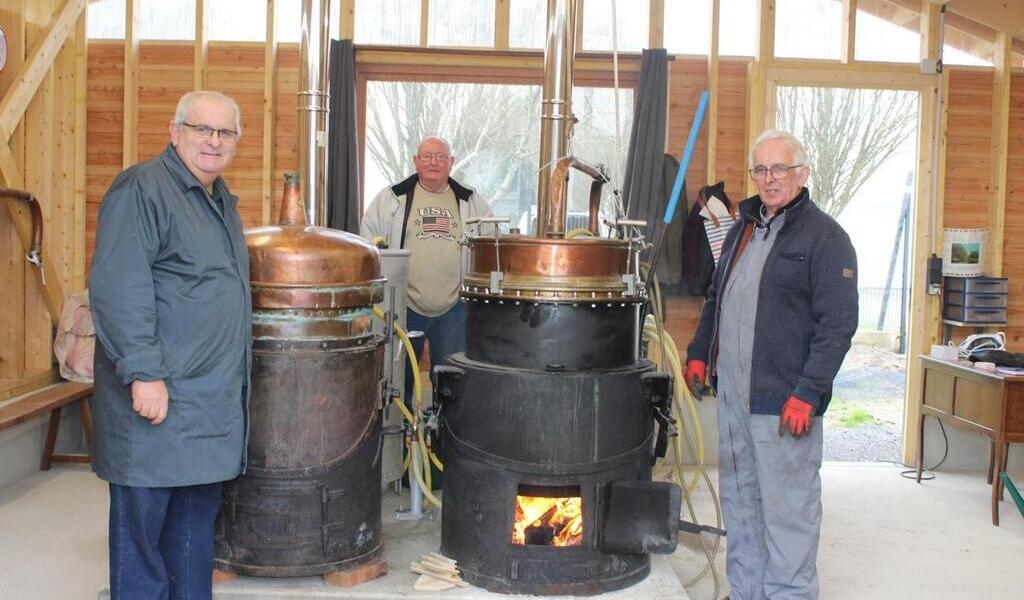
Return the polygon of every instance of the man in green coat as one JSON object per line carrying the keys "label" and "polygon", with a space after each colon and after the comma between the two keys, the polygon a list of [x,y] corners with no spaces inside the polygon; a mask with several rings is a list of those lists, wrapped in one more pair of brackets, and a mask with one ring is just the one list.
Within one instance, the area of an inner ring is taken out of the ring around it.
{"label": "man in green coat", "polygon": [[90,297],[99,342],[95,356],[95,470],[110,486],[110,581],[112,599],[208,598],[212,597],[213,525],[220,506],[220,482],[234,478],[244,470],[248,380],[251,364],[251,307],[248,257],[236,202],[221,176],[234,156],[241,129],[239,109],[234,100],[218,92],[200,91],[183,95],[169,127],[170,143],[161,155],[123,171],[115,180],[101,203],[90,283]]}

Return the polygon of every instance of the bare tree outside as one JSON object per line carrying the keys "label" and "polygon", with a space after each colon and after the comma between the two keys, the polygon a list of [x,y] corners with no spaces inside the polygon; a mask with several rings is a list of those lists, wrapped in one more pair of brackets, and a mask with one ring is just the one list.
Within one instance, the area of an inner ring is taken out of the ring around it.
{"label": "bare tree outside", "polygon": [[838,217],[869,178],[916,132],[918,111],[916,95],[896,91],[808,87],[779,87],[777,126],[793,133],[804,142],[812,168],[809,184],[815,203],[832,217]]}
{"label": "bare tree outside", "polygon": [[[373,81],[367,86],[366,158],[389,185],[402,180],[413,172],[412,157],[420,140],[428,136],[441,136],[451,143],[454,159],[453,176],[480,193],[491,205],[496,214],[511,217],[513,225],[520,224],[521,217],[535,213],[538,170],[541,87],[533,85]],[[572,145],[572,153],[590,162],[606,164],[613,175],[616,156],[612,90],[605,88],[577,88],[574,92],[574,111],[578,118]],[[573,177],[570,181],[569,210],[586,211],[589,180],[578,185]],[[632,90],[623,90],[620,109],[623,136],[627,141],[632,118]],[[366,186],[366,203],[375,195],[383,184]],[[611,202],[611,186],[606,186],[606,204]]]}

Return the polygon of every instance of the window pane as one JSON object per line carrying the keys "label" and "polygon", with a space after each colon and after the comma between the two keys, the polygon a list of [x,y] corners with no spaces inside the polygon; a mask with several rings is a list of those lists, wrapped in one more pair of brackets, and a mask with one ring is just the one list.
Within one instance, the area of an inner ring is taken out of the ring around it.
{"label": "window pane", "polygon": [[[622,186],[619,176],[624,174],[626,152],[628,148],[633,112],[633,91],[629,89],[619,89],[619,113],[621,144],[621,154],[616,144],[614,93],[613,88],[596,88],[578,87],[573,90],[572,109],[579,122],[575,125],[571,151],[577,157],[589,163],[603,165],[612,180],[604,186],[601,207],[602,219],[614,217],[614,201],[613,190]],[[589,195],[592,179],[585,175],[573,172],[570,177],[568,210],[569,220],[566,231],[585,226],[589,212]]]}
{"label": "window pane", "polygon": [[379,44],[418,45],[420,40],[420,20],[421,0],[380,0],[369,2],[364,0],[356,2],[354,41],[361,44]]}
{"label": "window pane", "polygon": [[543,48],[545,44],[547,0],[511,0],[510,9],[510,27],[509,42],[511,48]]}
{"label": "window pane", "polygon": [[[649,34],[649,2],[631,2],[617,1],[616,6],[617,32],[617,50],[622,51],[639,51],[648,46]],[[610,51],[613,47],[612,30],[612,0],[590,0],[584,3],[583,16],[583,35],[582,46],[584,50]]]}
{"label": "window pane", "polygon": [[988,40],[984,40],[965,33],[946,25],[944,29],[943,63],[953,65],[964,65],[991,66],[994,52],[994,43]]}
{"label": "window pane", "polygon": [[266,41],[266,2],[255,2],[251,0],[206,0],[207,20],[207,35],[209,40],[246,41]]}
{"label": "window pane", "polygon": [[494,24],[495,18],[493,1],[467,0],[430,0],[428,42],[430,46],[461,46],[494,47]]}
{"label": "window pane", "polygon": [[919,13],[890,5],[885,5],[887,14],[882,16],[861,10],[857,11],[855,54],[856,60],[918,63],[920,56],[920,48]]}
{"label": "window pane", "polygon": [[753,56],[755,48],[755,37],[757,26],[756,6],[754,0],[720,0],[719,54],[725,56]]}
{"label": "window pane", "polygon": [[195,40],[196,17],[194,0],[140,0],[139,13],[139,39],[168,40]]}
{"label": "window pane", "polygon": [[775,56],[782,57],[824,59],[840,59],[841,25],[841,3],[833,0],[776,0],[776,17]]}
{"label": "window pane", "polygon": [[275,7],[275,32],[278,42],[301,42],[301,0],[277,0]]}
{"label": "window pane", "polygon": [[453,177],[476,190],[489,202],[496,214],[511,217],[514,224],[536,203],[540,121],[539,116],[540,86],[477,84],[394,82],[372,81],[367,83],[366,118],[366,163],[364,193],[364,209],[382,188],[402,180],[414,171],[412,157],[420,140],[431,135],[439,135],[450,142],[455,160]]}
{"label": "window pane", "polygon": [[97,39],[124,39],[125,33],[125,27],[126,7],[125,0],[99,0],[88,3],[87,24],[87,37]]}
{"label": "window pane", "polygon": [[[674,53],[707,55],[710,50],[710,0],[665,0],[664,46],[668,52]],[[720,20],[722,15],[722,10],[720,5]]]}

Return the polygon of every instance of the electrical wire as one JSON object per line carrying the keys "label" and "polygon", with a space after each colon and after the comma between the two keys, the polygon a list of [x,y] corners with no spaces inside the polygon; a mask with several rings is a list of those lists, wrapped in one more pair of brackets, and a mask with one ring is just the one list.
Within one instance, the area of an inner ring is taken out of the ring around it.
{"label": "electrical wire", "polygon": [[[948,437],[943,424],[941,420],[937,420],[944,440],[944,450],[941,459],[933,467],[923,467],[922,472],[921,481],[931,480],[935,478],[934,471],[940,467],[944,463],[948,456],[949,446]],[[911,467],[900,472],[900,476],[909,479],[917,479],[917,468],[904,463],[898,463],[904,467]],[[917,443],[923,444],[923,437]]]}
{"label": "electrical wire", "polygon": [[[648,343],[648,353],[650,357],[652,346],[655,350],[652,358],[662,369],[668,362],[668,370],[673,376],[673,388],[675,392],[672,403],[673,413],[679,425],[679,434],[672,445],[675,475],[691,520],[698,522],[691,495],[696,485],[698,477],[702,477],[707,487],[715,508],[717,526],[721,528],[723,523],[720,501],[703,461],[703,436],[693,397],[685,383],[682,370],[682,363],[675,343],[665,329],[661,317],[663,313],[659,282],[657,277],[647,272],[654,284],[651,300],[652,309],[644,324],[644,336]],[[713,563],[720,550],[721,538],[716,535],[713,546],[709,548],[704,537],[698,534],[698,541],[707,561],[701,570],[688,581],[683,582],[684,587],[691,586],[711,572],[714,586],[713,598],[718,598],[720,591],[720,577]],[[694,480],[687,486],[682,470],[682,453],[680,437],[686,443],[691,455],[696,461]],[[674,399],[684,397],[690,406],[691,425],[698,440],[696,446],[690,437],[679,403]]]}

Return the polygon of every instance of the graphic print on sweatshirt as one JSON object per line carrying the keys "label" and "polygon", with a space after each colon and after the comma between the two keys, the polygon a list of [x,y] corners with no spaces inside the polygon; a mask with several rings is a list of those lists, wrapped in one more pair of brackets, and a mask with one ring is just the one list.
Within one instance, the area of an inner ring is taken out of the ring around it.
{"label": "graphic print on sweatshirt", "polygon": [[434,206],[432,207],[417,207],[414,222],[415,234],[418,239],[440,239],[452,241],[456,241],[456,219],[451,210],[447,208]]}

